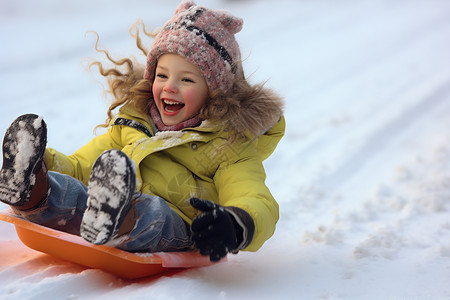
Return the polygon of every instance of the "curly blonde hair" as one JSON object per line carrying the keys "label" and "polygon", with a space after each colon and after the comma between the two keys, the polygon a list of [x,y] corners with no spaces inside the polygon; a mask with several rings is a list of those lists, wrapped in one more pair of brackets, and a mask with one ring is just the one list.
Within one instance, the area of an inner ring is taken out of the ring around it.
{"label": "curly blonde hair", "polygon": [[[283,105],[283,99],[270,90],[264,87],[264,83],[252,85],[245,78],[241,62],[237,62],[236,79],[231,90],[227,91],[210,91],[210,96],[204,107],[200,110],[199,115],[203,120],[217,121],[234,130],[238,137],[244,137],[246,131],[257,136],[262,134],[273,126],[281,117]],[[97,127],[107,127],[114,117],[113,112],[116,108],[130,103],[138,112],[148,115],[150,108],[153,104],[152,83],[142,78],[146,66],[130,58],[124,58],[116,60],[111,57],[107,50],[98,49],[99,35],[95,32],[97,38],[94,49],[98,52],[103,53],[114,66],[106,69],[101,62],[97,61],[92,62],[89,67],[97,66],[101,75],[105,77],[108,85],[105,91],[113,96],[113,101],[108,109],[106,122]],[[135,39],[137,48],[146,56],[148,51],[142,44],[139,28],[142,24],[142,30],[147,37],[154,38],[159,31],[147,31],[144,23],[139,19],[130,29],[130,35]]]}
{"label": "curly blonde hair", "polygon": [[[88,65],[90,69],[94,66],[98,67],[99,73],[106,79],[107,87],[105,91],[113,96],[113,100],[107,111],[107,118],[104,124],[99,125],[98,127],[107,127],[114,117],[113,111],[117,108],[126,104],[131,104],[139,113],[148,114],[149,108],[151,106],[153,97],[152,92],[152,83],[143,78],[145,65],[131,58],[113,59],[107,50],[99,49],[99,35],[95,32],[91,32],[96,35],[95,50],[100,53],[103,53],[106,57],[114,66],[107,68],[99,61],[94,61]],[[139,19],[129,30],[131,36],[135,39],[137,47],[145,57],[148,51],[143,45],[140,36],[140,31],[139,27],[142,26],[142,30],[146,36],[153,38],[157,35],[157,31],[147,31],[143,22]]]}

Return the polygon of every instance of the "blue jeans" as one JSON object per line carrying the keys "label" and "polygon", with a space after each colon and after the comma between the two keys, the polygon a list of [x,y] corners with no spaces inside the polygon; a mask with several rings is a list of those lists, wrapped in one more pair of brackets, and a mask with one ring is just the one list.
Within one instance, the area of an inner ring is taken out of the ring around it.
{"label": "blue jeans", "polygon": [[[164,199],[156,196],[138,193],[135,196],[137,216],[138,215],[136,223],[132,231],[124,236],[120,237],[114,245],[116,247],[127,251],[140,252],[181,251],[187,249],[193,244],[190,240],[190,234],[188,226],[178,214],[168,206]],[[80,181],[70,176],[55,172],[48,172],[51,190],[48,199],[48,203],[38,208],[26,213],[26,218],[33,222],[59,230],[79,235],[81,221],[83,214],[87,207],[87,187]]]}

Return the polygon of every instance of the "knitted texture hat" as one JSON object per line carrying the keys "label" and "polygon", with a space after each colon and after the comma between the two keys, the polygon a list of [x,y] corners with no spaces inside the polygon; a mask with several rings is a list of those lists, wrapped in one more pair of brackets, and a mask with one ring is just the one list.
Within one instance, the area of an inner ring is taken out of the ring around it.
{"label": "knitted texture hat", "polygon": [[240,50],[234,35],[242,29],[243,20],[232,15],[228,12],[223,10],[214,10],[201,6],[197,6],[192,0],[185,0],[180,3],[176,10],[174,15],[163,27],[156,37],[147,57],[147,62],[144,77],[152,83],[154,79],[157,60],[162,54],[169,53],[177,54],[183,57],[188,61],[198,67],[206,81],[210,92],[220,90],[226,91],[230,89],[235,79],[237,64],[241,59]]}

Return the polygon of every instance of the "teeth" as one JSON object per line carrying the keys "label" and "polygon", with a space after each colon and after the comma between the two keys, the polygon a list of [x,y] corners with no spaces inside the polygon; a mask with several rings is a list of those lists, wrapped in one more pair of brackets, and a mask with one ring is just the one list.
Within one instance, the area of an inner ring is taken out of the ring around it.
{"label": "teeth", "polygon": [[181,102],[166,100],[164,100],[164,103],[170,105],[183,104]]}

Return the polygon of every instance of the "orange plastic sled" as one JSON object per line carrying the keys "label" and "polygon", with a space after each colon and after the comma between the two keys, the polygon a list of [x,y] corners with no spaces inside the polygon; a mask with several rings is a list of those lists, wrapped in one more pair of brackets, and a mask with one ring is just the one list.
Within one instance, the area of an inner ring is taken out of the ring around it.
{"label": "orange plastic sled", "polygon": [[195,252],[171,252],[149,253],[131,253],[119,249],[101,245],[94,245],[87,242],[82,238],[78,236],[56,230],[30,222],[16,215],[8,208],[0,212],[0,220],[14,224],[19,239],[27,246],[32,249],[52,255],[59,258],[80,264],[91,268],[100,269],[123,278],[134,279],[145,277],[179,269],[208,266],[212,264],[207,256],[203,256]]}

